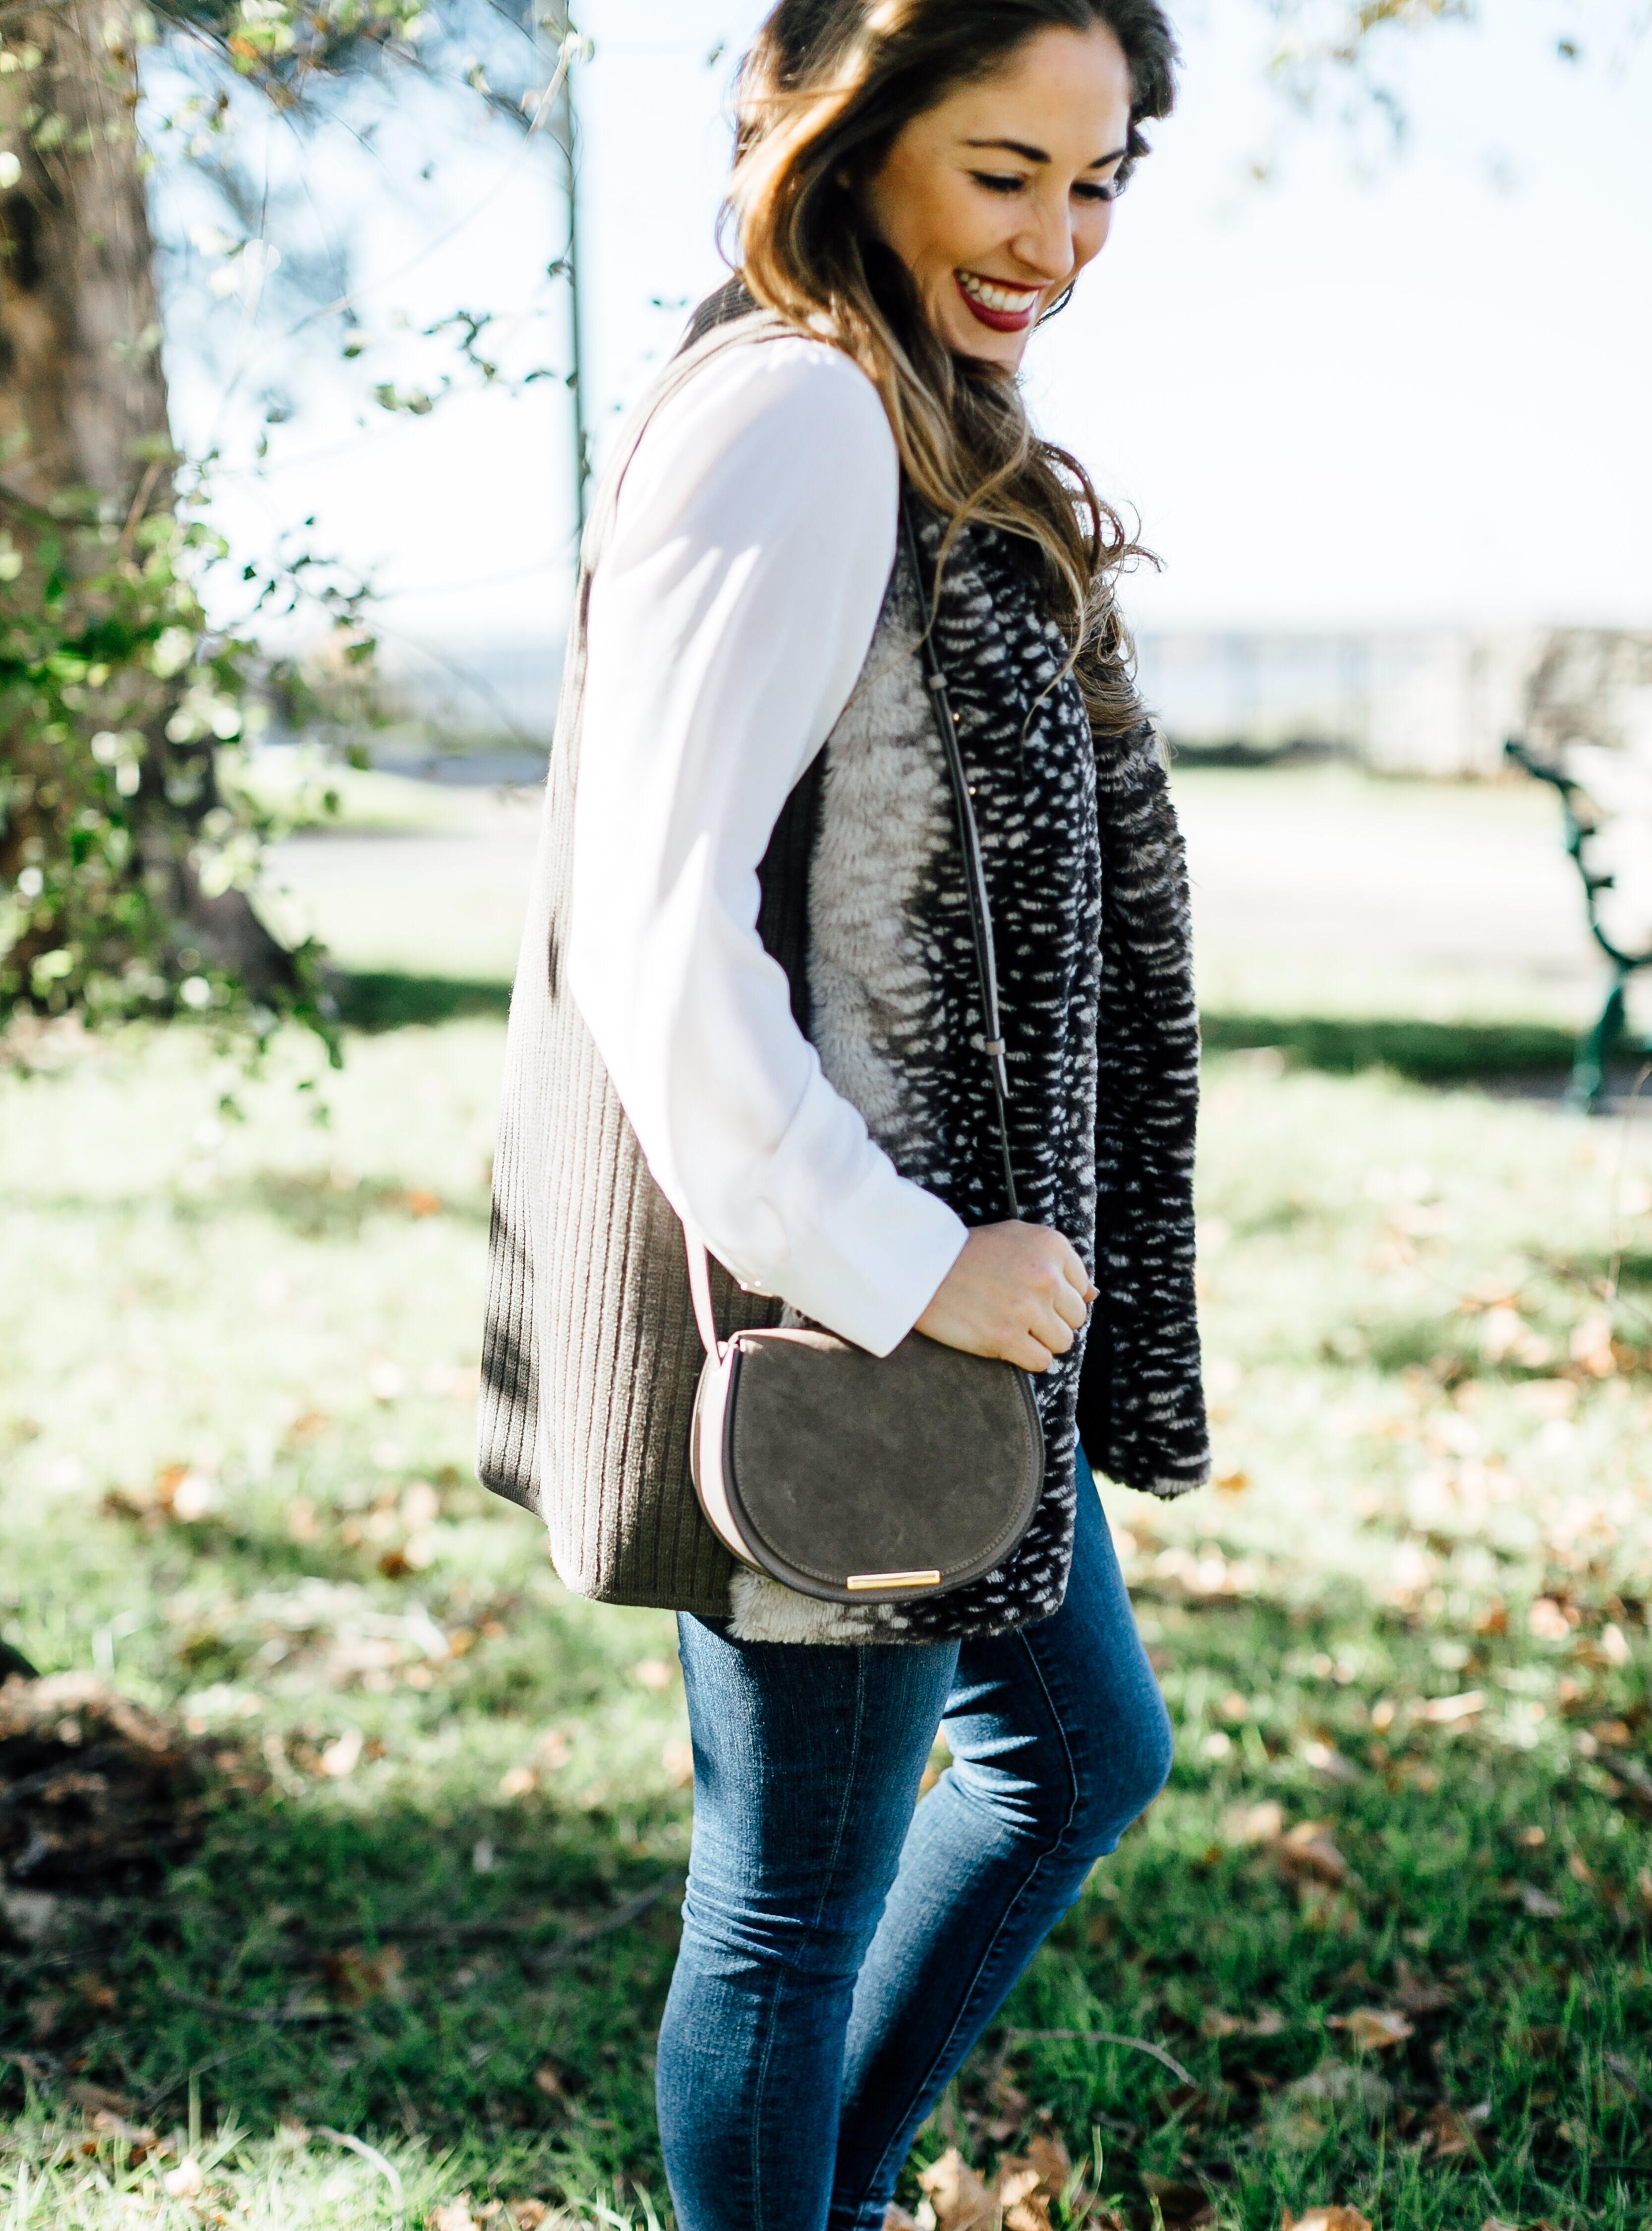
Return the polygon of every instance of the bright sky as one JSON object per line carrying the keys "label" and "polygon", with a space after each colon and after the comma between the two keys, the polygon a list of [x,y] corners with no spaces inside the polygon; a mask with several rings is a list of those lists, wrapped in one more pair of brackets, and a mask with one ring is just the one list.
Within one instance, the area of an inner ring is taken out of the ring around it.
{"label": "bright sky", "polygon": [[[1183,102],[1121,205],[1113,242],[1064,317],[1032,344],[1029,389],[1041,424],[1085,457],[1109,495],[1136,508],[1167,570],[1131,587],[1132,617],[1144,625],[1358,625],[1530,619],[1652,624],[1652,40],[1617,55],[1599,42],[1578,68],[1555,59],[1551,9],[1500,4],[1494,29],[1448,28],[1412,41],[1399,63],[1414,127],[1408,152],[1366,164],[1334,122],[1287,126],[1262,78],[1266,10],[1234,0],[1177,10],[1188,56]],[[554,383],[393,419],[370,405],[365,430],[318,372],[293,423],[274,433],[268,477],[225,483],[235,531],[254,540],[314,511],[318,539],[375,566],[397,637],[455,644],[558,637],[566,600],[569,492],[565,399]],[[752,0],[585,0],[578,18],[597,45],[580,79],[590,416],[599,443],[680,332],[683,310],[722,275],[711,237],[728,147],[725,107],[733,59],[763,10]],[[311,166],[332,222],[357,223],[371,325],[526,302],[560,229],[552,150],[513,154],[497,133],[447,150],[436,187],[416,186],[425,123],[410,107],[374,173],[321,152]],[[176,367],[182,416],[192,431],[211,417],[210,395]],[[1249,183],[1249,160],[1277,142],[1274,182]],[[434,253],[429,236],[482,200],[492,200]],[[1618,14],[1610,0],[1582,0],[1575,16]]]}

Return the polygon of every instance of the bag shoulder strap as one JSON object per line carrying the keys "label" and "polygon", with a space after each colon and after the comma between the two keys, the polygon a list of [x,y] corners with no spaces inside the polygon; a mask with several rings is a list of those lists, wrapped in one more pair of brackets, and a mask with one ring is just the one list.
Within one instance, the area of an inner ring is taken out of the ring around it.
{"label": "bag shoulder strap", "polygon": [[1012,1220],[1021,1215],[1006,1116],[1010,1088],[1001,1021],[991,916],[971,788],[958,738],[960,718],[952,708],[947,681],[936,640],[936,616],[910,498],[903,492],[900,508],[901,529],[915,582],[920,619],[920,650],[940,735],[953,802],[970,909],[971,938],[984,1020],[982,1047],[992,1083],[995,1120],[1002,1154],[1008,1214]]}
{"label": "bag shoulder strap", "polygon": [[[900,534],[914,579],[920,623],[919,650],[939,734],[951,791],[968,898],[972,947],[984,1026],[981,1045],[991,1082],[996,1126],[1002,1155],[1008,1216],[1018,1219],[1020,1212],[1007,1119],[1009,1082],[1002,1029],[991,910],[971,790],[958,736],[959,717],[952,708],[947,682],[936,641],[935,613],[910,499],[903,488],[900,502]],[[710,1279],[710,1257],[702,1239],[684,1227],[691,1289],[697,1328],[707,1355],[720,1362],[726,1350],[717,1331]]]}

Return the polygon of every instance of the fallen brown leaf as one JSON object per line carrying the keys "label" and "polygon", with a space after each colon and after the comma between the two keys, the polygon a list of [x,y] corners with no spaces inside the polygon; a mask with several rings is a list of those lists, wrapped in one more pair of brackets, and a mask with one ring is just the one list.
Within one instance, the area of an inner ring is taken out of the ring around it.
{"label": "fallen brown leaf", "polygon": [[1437,2159],[1455,2158],[1472,2150],[1486,2151],[1485,2142],[1477,2125],[1487,2118],[1483,2111],[1475,2109],[1466,2116],[1446,2102],[1441,2102],[1430,2110],[1424,2122],[1426,2142]]}
{"label": "fallen brown leaf", "polygon": [[506,2203],[506,2217],[514,2231],[539,2231],[551,2218],[550,2204],[535,2198],[526,2198]]}
{"label": "fallen brown leaf", "polygon": [[364,1736],[358,1729],[351,1728],[324,1747],[319,1755],[318,1770],[330,1779],[345,1779],[352,1775],[361,1759],[364,1747]]}
{"label": "fallen brown leaf", "polygon": [[1329,2027],[1346,2032],[1358,2049],[1369,2051],[1387,2050],[1405,2041],[1414,2034],[1414,2025],[1402,2012],[1374,2008],[1362,2008],[1345,2015],[1333,2017]]}
{"label": "fallen brown leaf", "polygon": [[351,1948],[326,1956],[322,1964],[322,1975],[328,1995],[341,2005],[360,2005],[391,1988],[405,1965],[404,1956],[396,1945],[390,1945],[371,1955],[359,1948]]}
{"label": "fallen brown leaf", "polygon": [[1166,2231],[1198,2231],[1216,2220],[1214,2208],[1204,2189],[1147,2172],[1141,2180],[1150,2199],[1156,2201]]}
{"label": "fallen brown leaf", "polygon": [[1287,1874],[1307,1878],[1335,1886],[1347,1880],[1351,1868],[1333,1840],[1328,1824],[1307,1820],[1298,1824],[1286,1833],[1278,1846],[1279,1864]]}
{"label": "fallen brown leaf", "polygon": [[991,2086],[989,2096],[996,2113],[987,2133],[995,2141],[1001,2142],[1015,2137],[1030,2117],[1031,2103],[1029,2095],[1015,2086],[1001,2071]]}
{"label": "fallen brown leaf", "polygon": [[1276,2117],[1270,2125],[1266,2122],[1257,2126],[1256,2134],[1261,2140],[1271,2137],[1290,2150],[1306,2152],[1313,2150],[1325,2137],[1327,2126],[1322,2119],[1304,2109],[1299,2108]]}
{"label": "fallen brown leaf", "polygon": [[1043,2195],[1037,2190],[1036,2176],[1029,2170],[1022,2170],[999,2184],[997,2196],[1007,2231],[1054,2231]]}
{"label": "fallen brown leaf", "polygon": [[1243,1846],[1276,1843],[1284,1833],[1284,1814],[1278,1801],[1269,1800],[1248,1807],[1236,1807],[1223,1814],[1222,1830],[1225,1841]]}
{"label": "fallen brown leaf", "polygon": [[1281,2231],[1374,2231],[1371,2222],[1358,2209],[1339,2206],[1313,2208],[1300,2218],[1294,2217],[1287,2208],[1282,2219]]}
{"label": "fallen brown leaf", "polygon": [[1453,2002],[1454,1994],[1447,1986],[1414,1973],[1404,1961],[1398,1963],[1396,1996],[1399,2006],[1410,2015],[1420,2017],[1442,2011]]}
{"label": "fallen brown leaf", "polygon": [[16,1673],[0,1684],[0,1796],[5,1800],[8,1850],[32,1847],[29,1894],[9,1889],[5,1898],[7,1926],[24,1936],[46,1933],[51,1916],[43,1909],[37,1930],[27,1914],[28,1898],[69,1892],[85,1893],[118,1885],[136,1869],[152,1875],[197,1839],[203,1807],[200,1767],[177,1728],[91,1674],[65,1673],[31,1678]]}
{"label": "fallen brown leaf", "polygon": [[1527,1613],[1527,1629],[1533,1638],[1540,1640],[1557,1642],[1568,1640],[1571,1632],[1571,1624],[1562,1606],[1552,1598],[1542,1597],[1533,1601]]}
{"label": "fallen brown leaf", "polygon": [[430,2220],[434,2231],[481,2231],[469,2208],[468,2195],[436,2209]]}
{"label": "fallen brown leaf", "polygon": [[158,2134],[151,2126],[135,2124],[116,2112],[103,2108],[91,2117],[91,2128],[97,2137],[124,2144],[132,2150],[128,2166],[132,2166],[158,2144]]}
{"label": "fallen brown leaf", "polygon": [[996,2225],[998,2215],[998,2201],[978,2174],[965,2163],[958,2150],[954,2146],[920,2175],[918,2182],[935,2212],[938,2231],[971,2231]]}
{"label": "fallen brown leaf", "polygon": [[1251,2019],[1236,2016],[1216,2008],[1207,2009],[1201,2024],[1202,2034],[1208,2038],[1217,2040],[1236,2036],[1265,2039],[1281,2034],[1287,2026],[1284,2016],[1276,2008],[1262,2008]]}
{"label": "fallen brown leaf", "polygon": [[1417,1717],[1425,1723],[1438,1725],[1453,1725],[1476,1716],[1485,1708],[1486,1698],[1483,1691],[1476,1690],[1431,1700],[1420,1708]]}
{"label": "fallen brown leaf", "polygon": [[1007,2231],[1051,2231],[1050,2204],[1062,2196],[1071,2173],[1071,2159],[1061,2140],[1039,2133],[1030,2140],[1024,2156],[1001,2157],[996,2175],[996,2195]]}
{"label": "fallen brown leaf", "polygon": [[1060,2193],[1071,2176],[1072,2163],[1067,2148],[1059,2138],[1041,2133],[1032,2138],[1028,2146],[1027,2157],[1038,2172],[1042,2182],[1051,2195]]}
{"label": "fallen brown leaf", "polygon": [[1306,1763],[1331,1780],[1345,1784],[1356,1783],[1359,1778],[1359,1769],[1331,1744],[1322,1740],[1313,1739],[1303,1744],[1301,1755]]}
{"label": "fallen brown leaf", "polygon": [[67,2096],[71,2103],[91,2117],[103,2111],[117,2117],[132,2117],[139,2111],[137,2103],[127,2095],[89,2082],[77,2081],[67,2086]]}

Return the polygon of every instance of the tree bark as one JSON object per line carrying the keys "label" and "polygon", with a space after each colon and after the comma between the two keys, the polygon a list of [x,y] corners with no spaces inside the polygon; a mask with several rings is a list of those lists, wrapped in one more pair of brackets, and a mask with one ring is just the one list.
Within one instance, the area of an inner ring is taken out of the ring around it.
{"label": "tree bark", "polygon": [[[173,504],[171,434],[148,210],[134,119],[139,94],[131,0],[51,0],[9,20],[0,82],[0,141],[19,158],[22,177],[0,196],[0,488],[42,513],[78,509],[94,498],[100,516],[124,528]],[[188,944],[266,1001],[295,982],[294,963],[238,889],[204,898],[190,860],[190,837],[218,799],[210,753],[196,759],[182,786],[165,731],[171,705],[164,705],[148,728],[141,785],[133,804],[139,858],[147,877],[162,883]],[[26,543],[27,517],[10,506],[6,523]],[[180,805],[175,793],[193,785],[194,795]]]}
{"label": "tree bark", "polygon": [[0,270],[0,434],[10,453],[5,478],[18,495],[43,508],[68,490],[85,488],[129,508],[146,469],[134,456],[139,447],[170,440],[150,230],[133,124],[138,90],[127,8],[67,0],[15,19],[7,42],[14,59],[33,47],[42,57],[35,68],[0,75],[0,126],[23,165],[20,182],[0,199],[5,261]]}

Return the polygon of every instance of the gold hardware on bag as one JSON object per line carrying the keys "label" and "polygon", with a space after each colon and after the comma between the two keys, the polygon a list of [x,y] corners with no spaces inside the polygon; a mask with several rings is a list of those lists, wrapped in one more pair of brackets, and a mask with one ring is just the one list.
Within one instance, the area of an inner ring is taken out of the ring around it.
{"label": "gold hardware on bag", "polygon": [[849,1575],[845,1583],[848,1589],[858,1592],[891,1588],[920,1588],[939,1587],[943,1575],[938,1568],[931,1570]]}

